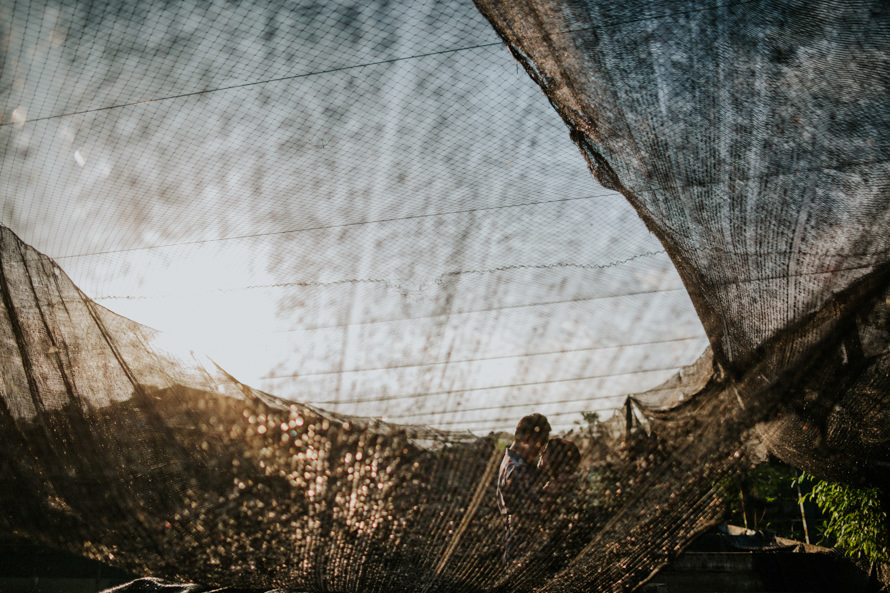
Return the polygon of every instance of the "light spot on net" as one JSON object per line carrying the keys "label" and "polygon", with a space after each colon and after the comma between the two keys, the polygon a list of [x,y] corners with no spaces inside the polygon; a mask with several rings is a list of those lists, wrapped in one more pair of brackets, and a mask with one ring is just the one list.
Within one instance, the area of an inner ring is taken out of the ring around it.
{"label": "light spot on net", "polygon": [[20,106],[13,110],[11,115],[11,119],[13,124],[23,125],[27,120],[27,110],[24,106]]}

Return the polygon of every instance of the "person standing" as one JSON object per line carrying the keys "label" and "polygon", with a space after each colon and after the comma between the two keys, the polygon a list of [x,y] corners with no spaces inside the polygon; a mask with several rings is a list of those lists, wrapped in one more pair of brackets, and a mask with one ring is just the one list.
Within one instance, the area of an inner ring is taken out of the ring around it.
{"label": "person standing", "polygon": [[497,486],[497,500],[499,511],[504,518],[505,528],[503,539],[503,563],[521,562],[536,537],[536,530],[541,512],[541,483],[535,461],[546,447],[551,428],[546,416],[536,413],[524,417],[520,420],[515,430],[513,443],[507,448],[499,470]]}

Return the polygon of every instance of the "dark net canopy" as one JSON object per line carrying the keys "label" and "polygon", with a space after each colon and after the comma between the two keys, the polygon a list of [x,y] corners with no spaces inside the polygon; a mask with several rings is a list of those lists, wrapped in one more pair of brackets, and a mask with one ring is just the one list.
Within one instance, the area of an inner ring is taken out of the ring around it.
{"label": "dark net canopy", "polygon": [[[5,2],[0,3],[0,200],[0,341],[0,534],[28,538],[147,575],[214,586],[305,591],[621,591],[637,587],[720,517],[719,482],[765,451],[819,477],[889,490],[890,212],[890,10],[885,2],[633,1],[324,2]],[[547,415],[554,432],[579,447],[578,468],[557,475],[512,513],[529,519],[521,553],[503,563],[505,523],[497,504],[498,469],[519,418],[534,411]]]}

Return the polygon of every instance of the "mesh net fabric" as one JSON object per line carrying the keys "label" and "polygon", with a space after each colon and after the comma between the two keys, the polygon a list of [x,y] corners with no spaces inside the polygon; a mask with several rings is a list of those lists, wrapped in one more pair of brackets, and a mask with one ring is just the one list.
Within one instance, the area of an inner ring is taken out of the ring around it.
{"label": "mesh net fabric", "polygon": [[[880,379],[886,345],[887,181],[887,114],[882,97],[886,89],[886,9],[870,3],[764,4],[664,4],[649,8],[529,2],[504,8],[497,3],[479,4],[561,114],[599,181],[625,194],[673,258],[703,322],[720,369],[730,377],[745,377],[754,366],[767,365],[763,377],[771,382],[820,356],[832,358],[830,373],[803,398],[801,415],[814,415],[823,429],[787,448],[797,465],[816,467],[831,457],[855,442],[856,458],[873,434],[876,458],[868,463],[838,463],[837,478],[883,481],[885,427]],[[868,426],[852,427],[846,414],[853,407]],[[771,438],[775,447],[786,448],[787,439]],[[536,35],[522,35],[535,22]],[[794,422],[783,420],[770,434]]]}
{"label": "mesh net fabric", "polygon": [[[820,476],[888,488],[888,143],[888,8],[880,2],[627,2],[511,2],[448,4],[286,5],[274,3],[6,3],[2,5],[3,197],[0,397],[2,529],[150,575],[226,586],[343,591],[623,590],[639,585],[722,513],[714,488],[761,443],[794,465]],[[583,481],[544,519],[526,558],[506,568],[500,563],[502,530],[493,488],[506,436],[489,430],[510,430],[524,411],[543,410],[561,431],[582,411],[614,409],[636,392],[609,421],[568,435],[582,447]],[[275,321],[253,346],[266,360],[267,389],[248,387],[232,369],[184,349],[168,335],[110,312],[145,300],[186,307],[181,323],[224,301],[219,335]],[[666,379],[705,347],[689,320],[686,290],[711,344],[697,362]],[[545,93],[601,185],[592,183],[566,132],[514,58]],[[246,296],[270,293],[266,307]],[[657,239],[642,233],[634,210]]]}

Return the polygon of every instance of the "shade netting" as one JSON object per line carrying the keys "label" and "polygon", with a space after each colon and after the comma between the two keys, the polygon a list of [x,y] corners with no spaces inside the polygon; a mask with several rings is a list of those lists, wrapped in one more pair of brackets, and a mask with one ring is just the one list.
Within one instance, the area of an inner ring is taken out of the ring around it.
{"label": "shade netting", "polygon": [[[4,2],[0,8],[2,229],[0,235],[1,530],[149,575],[213,586],[310,591],[631,591],[721,517],[720,482],[766,451],[818,477],[887,489],[888,485],[888,290],[889,10],[882,2],[480,2],[476,3],[300,3]],[[503,523],[494,498],[498,467],[519,416],[539,410],[583,455],[570,489],[538,515],[534,540],[518,563],[501,563]],[[190,336],[214,353],[185,345]]]}

